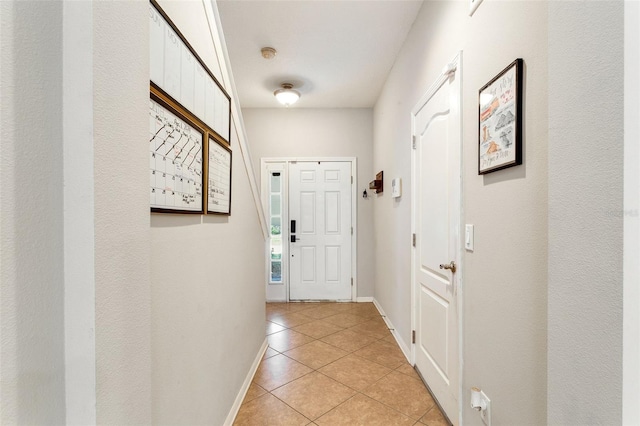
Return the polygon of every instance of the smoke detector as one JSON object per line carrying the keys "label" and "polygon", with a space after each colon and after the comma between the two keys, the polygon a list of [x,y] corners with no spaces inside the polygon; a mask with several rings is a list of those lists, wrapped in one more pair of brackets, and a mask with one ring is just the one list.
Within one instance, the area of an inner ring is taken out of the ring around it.
{"label": "smoke detector", "polygon": [[276,56],[277,52],[276,49],[275,49],[271,47],[263,47],[261,50],[262,57],[268,60],[272,59]]}

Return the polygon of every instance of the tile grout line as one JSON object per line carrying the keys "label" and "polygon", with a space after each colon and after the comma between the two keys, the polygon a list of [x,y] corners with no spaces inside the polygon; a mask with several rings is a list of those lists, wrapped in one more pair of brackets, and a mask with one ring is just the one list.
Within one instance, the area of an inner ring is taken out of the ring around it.
{"label": "tile grout line", "polygon": [[[310,419],[305,415],[292,406],[290,405],[285,401],[281,399],[277,396],[275,395],[271,392],[269,392],[272,396],[280,401],[299,414],[312,423],[316,420],[312,419]],[[303,377],[305,376],[300,376]]]}
{"label": "tile grout line", "polygon": [[[376,337],[365,333],[367,336],[375,339],[374,341],[359,348],[353,351],[348,352],[344,355],[318,368],[314,368],[304,363],[289,356],[285,353],[294,349],[299,348],[317,341],[327,344],[333,347],[344,351],[344,349],[323,341],[321,339],[340,332],[354,327],[365,322],[371,321],[373,317],[351,327],[329,334],[320,338],[306,335],[314,340],[299,346],[293,347],[284,352],[280,352],[272,348],[275,351],[282,355],[311,369],[311,371],[287,382],[267,392],[271,394],[276,398],[281,401],[307,419],[313,422],[333,410],[350,400],[357,395],[360,394],[389,408],[413,420],[410,416],[395,409],[375,399],[370,397],[363,392],[337,380],[327,375],[319,370],[340,360],[350,355],[352,355],[365,361],[373,362],[389,369],[389,371],[368,386],[368,388],[379,382],[383,378],[395,371],[399,366],[393,369],[371,360],[367,359],[355,354],[359,350],[369,346],[387,337]],[[352,396],[318,416],[314,419],[310,419],[283,400],[278,397],[272,392],[313,373],[314,371],[341,385],[355,392]],[[287,330],[296,331],[292,328],[282,325]],[[322,319],[317,319],[309,322],[322,321]]]}
{"label": "tile grout line", "polygon": [[[369,360],[354,353],[376,342],[375,341],[369,344],[346,354],[316,369],[304,363],[289,356],[285,352],[279,353],[286,357],[311,369],[312,371],[304,374],[269,391],[270,393],[293,382],[314,372],[316,372],[350,389],[367,397],[399,412],[398,410],[385,404],[381,401],[379,401],[365,394],[364,391],[377,383],[385,377],[389,376],[392,372],[396,372],[410,378],[412,377],[396,370],[402,366],[402,364],[395,368],[391,368],[372,360]],[[319,370],[330,365],[350,355],[352,355],[364,361],[372,362],[380,366],[387,368],[389,371],[374,381],[361,391],[352,387],[347,384],[337,380],[321,371]],[[304,346],[305,345],[300,346],[289,349],[291,350]],[[316,339],[313,341],[321,341],[320,339]],[[377,339],[380,340],[385,339],[383,338],[385,337]],[[306,344],[314,343],[312,341]],[[403,412],[403,415],[409,416]],[[342,349],[335,346],[333,346],[339,349]],[[417,379],[413,378],[411,379],[415,380]]]}
{"label": "tile grout line", "polygon": [[[434,406],[430,407],[415,420],[413,416],[405,413],[384,402],[370,396],[364,393],[394,372],[406,378],[410,378],[422,384],[423,383],[405,372],[399,370],[406,364],[406,360],[392,368],[378,361],[364,357],[355,353],[378,343],[387,344],[397,347],[397,344],[384,340],[393,335],[391,329],[383,323],[386,332],[382,336],[374,331],[370,332],[353,329],[364,324],[381,319],[384,321],[383,316],[378,313],[374,315],[366,314],[364,315],[352,312],[348,309],[340,310],[321,318],[314,318],[304,314],[304,310],[319,309],[328,305],[314,306],[310,305],[294,311],[276,310],[267,313],[266,321],[283,329],[266,335],[267,337],[289,330],[302,335],[312,340],[305,343],[281,351],[270,346],[267,347],[275,353],[268,358],[264,358],[259,362],[263,363],[267,359],[280,355],[311,370],[294,379],[288,381],[271,390],[267,390],[257,383],[254,383],[267,394],[269,394],[303,417],[307,421],[315,424],[316,420],[337,409],[360,394],[364,397],[381,405],[415,422],[414,425],[422,424],[420,419],[433,410]],[[276,396],[273,392],[315,372],[355,393],[350,397],[312,419],[302,413],[282,399]],[[389,370],[361,390],[356,389],[326,374],[320,370],[342,360],[351,355],[363,361],[370,362]],[[294,358],[286,353],[313,343],[319,342],[344,352],[344,354],[333,360],[316,368],[310,366]],[[351,331],[373,340],[353,350],[347,350],[334,344],[321,340],[346,331]],[[319,337],[312,336],[296,330],[294,328],[317,322],[321,322],[341,329]],[[324,320],[342,314],[347,314],[358,317],[360,321],[346,327]],[[283,316],[288,314],[299,314],[306,317],[309,321],[289,326],[276,322],[279,316]]]}

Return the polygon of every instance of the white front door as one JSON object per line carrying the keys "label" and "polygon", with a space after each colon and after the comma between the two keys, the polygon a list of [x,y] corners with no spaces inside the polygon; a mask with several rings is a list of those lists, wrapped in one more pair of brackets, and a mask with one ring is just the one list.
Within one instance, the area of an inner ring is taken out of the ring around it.
{"label": "white front door", "polygon": [[414,191],[413,210],[416,239],[413,253],[415,348],[415,362],[417,368],[443,409],[454,424],[458,424],[459,363],[458,358],[458,308],[457,289],[460,275],[459,262],[460,196],[461,179],[460,170],[461,124],[460,119],[460,76],[459,63],[454,61],[454,70],[442,75],[416,107],[413,116],[413,134],[415,138],[414,163]]}
{"label": "white front door", "polygon": [[351,162],[313,162],[291,162],[289,168],[289,193],[290,247],[289,251],[290,269],[290,300],[351,300],[351,206],[352,202],[351,175]]}

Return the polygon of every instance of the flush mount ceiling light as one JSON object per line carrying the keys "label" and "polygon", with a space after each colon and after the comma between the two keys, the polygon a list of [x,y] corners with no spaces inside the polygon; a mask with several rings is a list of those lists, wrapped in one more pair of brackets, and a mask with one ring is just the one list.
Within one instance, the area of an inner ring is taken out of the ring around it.
{"label": "flush mount ceiling light", "polygon": [[301,96],[299,92],[293,89],[293,85],[289,83],[282,83],[282,88],[275,91],[274,95],[278,101],[282,104],[287,107],[291,105],[297,101]]}

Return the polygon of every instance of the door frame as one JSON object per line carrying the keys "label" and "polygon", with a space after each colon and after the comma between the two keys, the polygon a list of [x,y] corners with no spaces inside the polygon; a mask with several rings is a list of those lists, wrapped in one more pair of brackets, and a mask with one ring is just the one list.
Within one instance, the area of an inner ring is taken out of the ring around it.
{"label": "door frame", "polygon": [[[462,424],[463,402],[464,398],[463,387],[463,352],[464,346],[463,319],[463,282],[464,260],[464,245],[462,228],[464,215],[463,192],[463,145],[464,135],[462,105],[462,51],[459,51],[450,62],[448,62],[434,82],[416,104],[411,112],[411,135],[415,135],[415,118],[422,108],[435,94],[438,90],[448,79],[451,72],[457,72],[459,77],[455,82],[458,86],[459,108],[460,147],[459,164],[460,169],[459,184],[459,202],[457,260],[457,273],[452,275],[453,284],[455,288],[454,292],[458,311],[458,411],[458,424]],[[416,330],[417,318],[417,310],[416,278],[415,268],[417,263],[416,254],[416,247],[411,246],[411,330]],[[416,214],[417,202],[416,185],[412,184],[411,225],[412,233],[416,232]],[[413,147],[413,140],[411,140],[411,181],[416,183],[416,151]],[[412,366],[416,365],[416,344],[412,342],[410,355]]]}
{"label": "door frame", "polygon": [[[352,280],[351,301],[355,302],[357,298],[357,289],[358,285],[357,274],[357,237],[358,233],[357,218],[357,157],[265,157],[261,160],[261,196],[263,212],[268,221],[268,203],[269,199],[266,195],[268,191],[268,182],[267,178],[270,171],[269,165],[282,165],[284,170],[283,195],[283,204],[286,211],[286,233],[282,231],[283,240],[290,241],[289,222],[289,164],[293,162],[349,162],[351,166],[352,183],[351,188],[351,220],[353,231],[351,237],[351,274]],[[283,245],[283,285],[276,291],[271,291],[268,277],[270,272],[268,263],[265,257],[265,275],[266,297],[267,301],[289,302],[289,272],[288,243],[285,249]],[[265,244],[265,256],[268,254],[269,237]]]}

